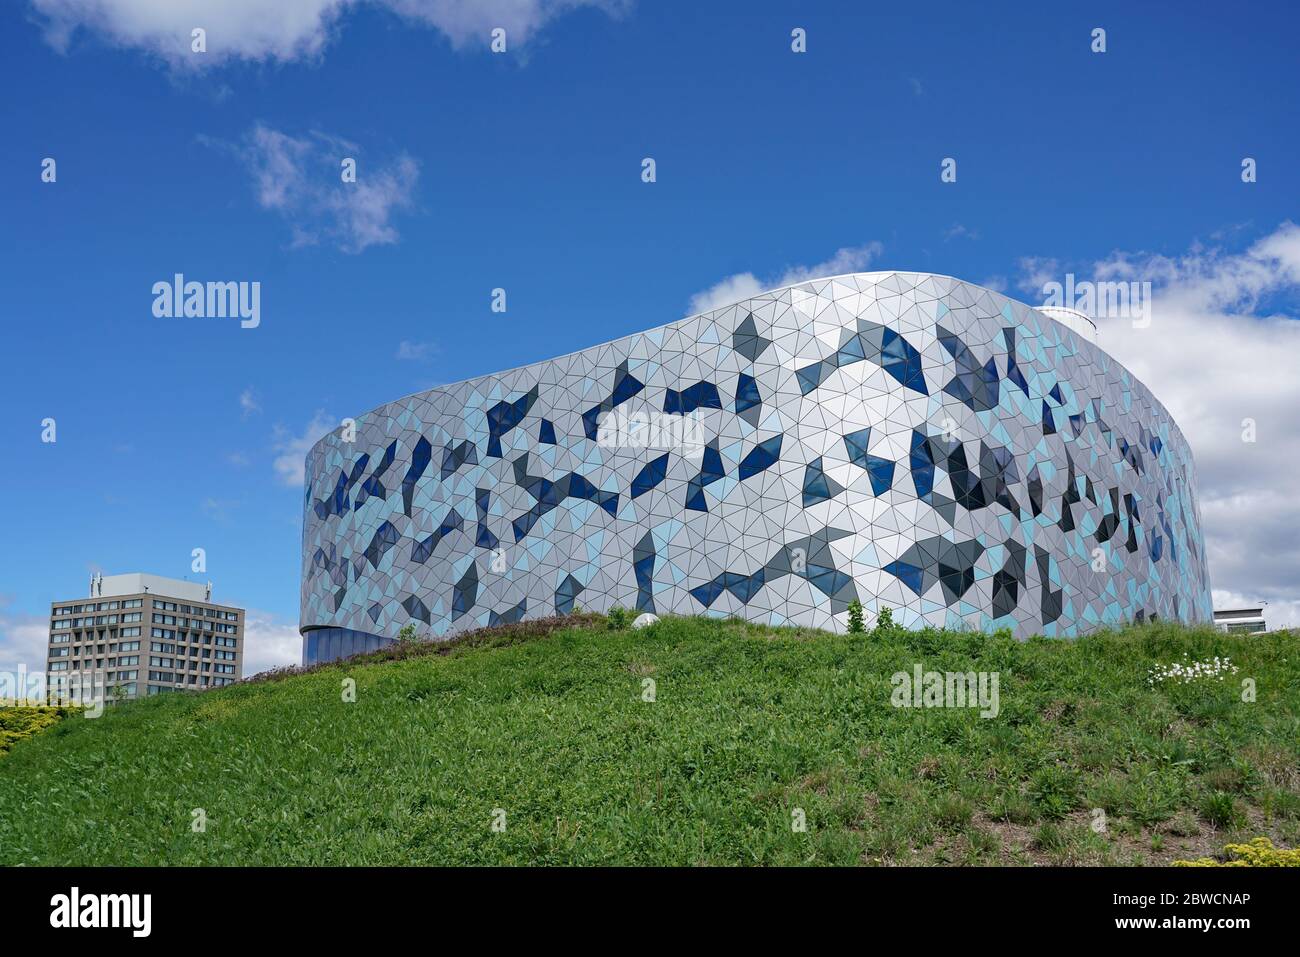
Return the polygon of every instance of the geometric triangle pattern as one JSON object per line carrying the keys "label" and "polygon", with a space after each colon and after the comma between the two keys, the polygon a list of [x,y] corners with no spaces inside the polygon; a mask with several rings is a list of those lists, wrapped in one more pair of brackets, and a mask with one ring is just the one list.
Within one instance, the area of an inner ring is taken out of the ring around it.
{"label": "geometric triangle pattern", "polygon": [[[560,358],[432,389],[382,406],[323,438],[307,455],[301,593],[304,664],[339,657],[392,640],[408,622],[430,637],[583,608],[602,612],[615,605],[663,614],[702,614],[844,631],[853,598],[871,615],[888,606],[899,623],[1063,636],[1150,618],[1209,621],[1212,607],[1191,453],[1180,430],[1152,393],[1103,350],[1053,318],[993,291],[944,276],[875,271],[806,281]],[[602,443],[601,422],[613,414],[632,420],[689,418],[697,442]]]}

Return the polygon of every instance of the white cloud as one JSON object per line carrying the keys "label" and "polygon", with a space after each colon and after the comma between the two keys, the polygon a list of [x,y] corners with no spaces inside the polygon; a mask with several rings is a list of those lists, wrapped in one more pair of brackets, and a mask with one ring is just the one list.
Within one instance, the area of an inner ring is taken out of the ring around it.
{"label": "white cloud", "polygon": [[[552,19],[577,8],[594,7],[616,16],[630,7],[630,0],[219,0],[32,0],[49,44],[64,52],[78,31],[91,33],[114,46],[142,50],[178,70],[197,71],[233,60],[284,62],[319,58],[344,24],[345,14],[364,4],[385,8],[406,23],[432,28],[444,34],[455,49],[488,44],[492,28],[505,28],[510,48],[525,44]],[[196,26],[206,30],[206,53],[191,53],[191,32]]]}
{"label": "white cloud", "polygon": [[960,223],[954,223],[951,227],[946,230],[944,234],[944,240],[947,241],[958,238],[966,238],[972,240],[978,240],[980,237],[979,231],[971,229]]}
{"label": "white cloud", "polygon": [[24,614],[9,610],[5,602],[0,604],[0,673],[16,674],[22,666],[29,672],[44,671],[48,646],[49,626],[48,618]]}
{"label": "white cloud", "polygon": [[[1045,283],[1063,280],[1061,266],[1058,260],[1052,258],[1036,257],[1022,257],[1018,263],[1021,275],[1017,285],[1022,291],[1030,293],[1035,297],[1042,297]],[[1030,304],[1038,304],[1042,298],[1031,298]]]}
{"label": "white cloud", "polygon": [[708,289],[692,295],[688,309],[688,316],[704,313],[729,304],[752,297],[779,284],[775,283],[767,285],[761,282],[751,273],[746,272],[727,277]]}
{"label": "white cloud", "polygon": [[874,241],[861,246],[840,248],[830,259],[816,265],[788,267],[782,275],[768,281],[762,281],[749,271],[729,276],[708,289],[693,295],[689,303],[688,316],[703,313],[753,296],[764,291],[813,279],[863,271],[884,250],[881,244]]}
{"label": "white cloud", "polygon": [[302,489],[304,483],[305,455],[319,439],[337,427],[338,423],[319,409],[301,434],[295,435],[282,426],[275,426],[274,445],[277,454],[273,462],[273,469],[280,484]]}
{"label": "white cloud", "polygon": [[275,614],[248,608],[246,612],[244,647],[243,676],[248,677],[270,668],[301,664],[302,641],[297,624],[281,622]]}
{"label": "white cloud", "polygon": [[200,502],[200,508],[204,515],[223,524],[228,522],[232,511],[242,506],[243,502],[236,499],[220,499],[209,496]]}
{"label": "white cloud", "polygon": [[243,418],[247,418],[252,415],[261,411],[261,407],[254,391],[251,387],[247,387],[239,396],[239,401]]}
{"label": "white cloud", "polygon": [[398,360],[417,361],[424,361],[431,357],[437,350],[437,346],[433,343],[419,343],[401,340],[395,356]]}
{"label": "white cloud", "polygon": [[510,44],[520,44],[528,41],[551,20],[567,12],[584,7],[599,9],[612,16],[620,16],[633,6],[632,0],[381,0],[384,4],[400,15],[435,28],[447,36],[454,48],[488,44],[491,30],[497,27],[505,28]]}
{"label": "white cloud", "polygon": [[[1200,502],[1212,583],[1220,593],[1270,601],[1270,626],[1276,614],[1296,621],[1300,584],[1300,376],[1294,370],[1300,351],[1300,227],[1288,222],[1239,253],[1194,246],[1181,257],[1118,252],[1092,266],[1092,280],[1150,281],[1153,285],[1150,326],[1142,329],[1123,319],[1099,319],[1100,344],[1145,383],[1171,412],[1189,442],[1197,465]],[[1041,294],[1041,278],[1064,282],[1059,264],[1049,260],[1022,260],[1026,275],[1023,285]],[[1258,441],[1243,442],[1243,420],[1254,420]]]}
{"label": "white cloud", "polygon": [[[400,236],[390,222],[393,212],[414,206],[413,192],[419,173],[418,162],[403,152],[387,165],[371,164],[354,143],[316,131],[302,137],[295,137],[259,123],[253,127],[238,146],[200,136],[200,141],[235,154],[252,171],[257,201],[262,208],[279,213],[290,226],[294,247],[316,245],[323,240],[332,242],[345,252],[358,253],[369,246],[396,243]],[[340,175],[343,157],[357,159],[357,182],[343,182]]]}

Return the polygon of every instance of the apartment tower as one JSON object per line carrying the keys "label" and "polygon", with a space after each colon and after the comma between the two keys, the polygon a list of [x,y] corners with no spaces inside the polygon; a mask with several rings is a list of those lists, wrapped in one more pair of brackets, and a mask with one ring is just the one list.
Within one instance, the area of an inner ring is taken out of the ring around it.
{"label": "apartment tower", "polygon": [[52,602],[47,669],[53,690],[61,684],[102,688],[106,700],[118,700],[177,690],[199,690],[231,684],[242,677],[245,610],[212,602],[211,585],[139,573],[111,576],[95,575],[91,580],[89,597]]}

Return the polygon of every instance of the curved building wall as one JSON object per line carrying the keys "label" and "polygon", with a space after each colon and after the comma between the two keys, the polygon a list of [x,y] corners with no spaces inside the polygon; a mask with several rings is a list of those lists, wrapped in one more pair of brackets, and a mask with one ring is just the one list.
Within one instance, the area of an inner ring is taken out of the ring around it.
{"label": "curved building wall", "polygon": [[[603,612],[614,604],[661,613],[736,615],[758,622],[844,629],[848,602],[857,596],[869,615],[887,606],[901,623],[1067,635],[1150,616],[1201,622],[1212,614],[1190,451],[1174,421],[1144,386],[1101,349],[1027,305],[949,277],[911,273],[863,273],[806,282],[564,357],[407,396],[357,418],[353,442],[338,429],[308,453],[301,602],[304,656],[327,661],[391,639],[410,621],[432,636],[582,608]],[[681,421],[692,419],[700,445],[610,444],[609,423]]]}

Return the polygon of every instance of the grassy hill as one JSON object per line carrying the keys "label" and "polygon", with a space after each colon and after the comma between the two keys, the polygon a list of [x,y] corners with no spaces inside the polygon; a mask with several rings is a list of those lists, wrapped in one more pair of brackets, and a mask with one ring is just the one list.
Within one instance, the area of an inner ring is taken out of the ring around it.
{"label": "grassy hill", "polygon": [[[0,755],[0,864],[598,864],[1159,863],[1216,853],[1226,843],[1265,834],[1281,847],[1300,844],[1300,638],[1289,632],[1243,638],[1158,623],[1071,641],[933,631],[840,635],[705,619],[667,619],[646,630],[612,630],[596,616],[494,629],[445,646],[418,644],[310,671],[194,695],[174,694],[116,706],[100,719],[67,718]],[[974,708],[904,708],[891,706],[892,674],[922,670],[998,672],[1000,711],[986,720]],[[1225,679],[1150,683],[1150,668],[1226,656],[1240,670]],[[1254,679],[1257,700],[1242,702],[1242,678]],[[206,831],[191,829],[196,808],[206,815]],[[345,679],[355,680],[355,702],[344,701]],[[808,829],[791,827],[801,811]]]}

